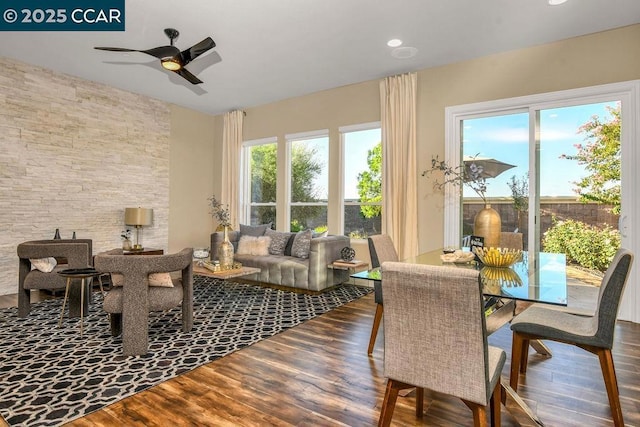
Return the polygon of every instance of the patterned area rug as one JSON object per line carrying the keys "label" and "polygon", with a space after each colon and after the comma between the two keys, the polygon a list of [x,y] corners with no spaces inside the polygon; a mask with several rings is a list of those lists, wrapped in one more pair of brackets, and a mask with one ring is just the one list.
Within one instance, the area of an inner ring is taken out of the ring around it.
{"label": "patterned area rug", "polygon": [[61,328],[57,327],[62,301],[58,299],[32,304],[31,314],[25,319],[17,318],[17,308],[3,309],[0,314],[0,413],[9,425],[42,426],[57,426],[89,413],[283,331],[369,293],[372,289],[348,285],[343,285],[319,295],[310,295],[245,284],[227,282],[201,276],[194,276],[194,327],[190,333],[181,332],[181,316],[179,308],[163,313],[151,314],[149,330],[150,352],[144,356],[122,357],[121,340],[110,335],[108,317],[101,309],[101,294],[97,292],[84,325],[84,337],[80,335],[78,319],[65,319]]}

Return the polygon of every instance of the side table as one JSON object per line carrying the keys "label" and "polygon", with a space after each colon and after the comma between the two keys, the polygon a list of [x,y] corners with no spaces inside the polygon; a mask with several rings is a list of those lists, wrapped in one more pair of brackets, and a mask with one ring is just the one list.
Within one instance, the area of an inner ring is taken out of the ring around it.
{"label": "side table", "polygon": [[[59,275],[67,279],[64,298],[60,317],[58,327],[61,327],[65,308],[68,297],[70,287],[73,279],[80,279],[81,284],[80,295],[81,295],[80,302],[80,325],[81,335],[83,335],[84,299],[85,288],[87,287],[87,279],[97,277],[101,275],[101,273],[93,268],[85,268],[83,269],[69,269],[58,272]],[[104,292],[101,281],[99,281],[101,291],[104,296]]]}
{"label": "side table", "polygon": [[339,270],[348,271],[349,275],[361,271],[369,269],[369,263],[362,261],[358,260],[346,261],[341,259],[335,261],[328,265],[328,268],[335,270]]}

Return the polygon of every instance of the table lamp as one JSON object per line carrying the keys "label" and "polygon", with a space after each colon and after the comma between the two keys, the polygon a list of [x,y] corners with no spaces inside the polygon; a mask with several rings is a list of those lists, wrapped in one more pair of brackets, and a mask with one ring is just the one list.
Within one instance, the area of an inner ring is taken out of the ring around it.
{"label": "table lamp", "polygon": [[125,208],[125,224],[128,225],[135,226],[136,230],[136,240],[132,250],[143,250],[142,244],[139,244],[139,231],[142,226],[146,226],[151,225],[153,218],[153,211],[152,209],[137,207],[139,208]]}

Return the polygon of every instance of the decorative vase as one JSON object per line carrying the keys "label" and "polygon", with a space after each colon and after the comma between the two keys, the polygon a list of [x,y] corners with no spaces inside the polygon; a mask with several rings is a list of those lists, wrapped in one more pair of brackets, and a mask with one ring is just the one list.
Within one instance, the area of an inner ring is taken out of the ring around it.
{"label": "decorative vase", "polygon": [[499,214],[495,209],[491,208],[491,204],[486,204],[484,208],[477,213],[474,220],[474,235],[484,237],[484,247],[499,247],[500,243],[501,219]]}
{"label": "decorative vase", "polygon": [[131,246],[132,244],[131,240],[127,239],[125,239],[123,240],[122,249],[126,251],[127,251],[131,250]]}
{"label": "decorative vase", "polygon": [[61,236],[58,227],[57,229],[56,227],[55,232],[53,239],[57,240],[61,239]]}
{"label": "decorative vase", "polygon": [[229,240],[228,233],[228,227],[225,226],[223,232],[223,240],[220,245],[218,249],[218,259],[222,270],[223,269],[231,269],[233,265],[234,253],[234,249],[232,244]]}

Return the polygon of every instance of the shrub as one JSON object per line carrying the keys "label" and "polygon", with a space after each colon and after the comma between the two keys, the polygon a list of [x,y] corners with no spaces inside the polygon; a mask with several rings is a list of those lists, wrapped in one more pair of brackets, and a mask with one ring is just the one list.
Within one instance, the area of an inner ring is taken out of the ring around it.
{"label": "shrub", "polygon": [[556,222],[554,221],[554,225],[545,233],[542,244],[545,252],[566,253],[567,261],[573,262],[583,267],[603,271],[607,269],[621,243],[619,231],[607,225],[602,228],[591,226],[579,221],[571,220]]}

